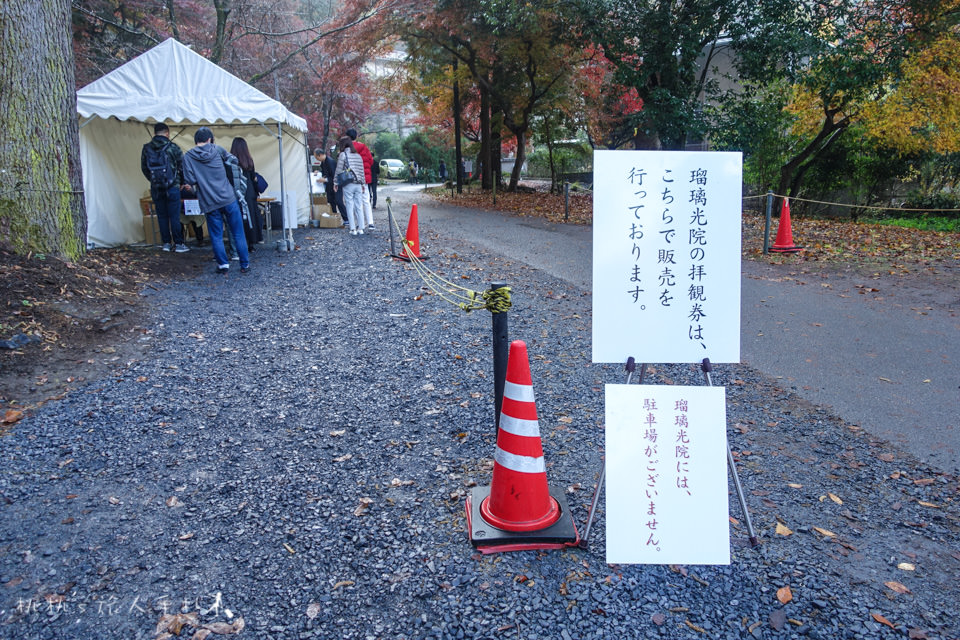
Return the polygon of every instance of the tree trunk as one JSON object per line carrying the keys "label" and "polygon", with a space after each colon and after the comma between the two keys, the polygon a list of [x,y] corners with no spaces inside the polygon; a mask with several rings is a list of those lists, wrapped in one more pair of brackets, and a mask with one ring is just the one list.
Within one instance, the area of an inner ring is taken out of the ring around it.
{"label": "tree trunk", "polygon": [[782,206],[782,196],[791,197],[798,193],[804,177],[806,173],[815,161],[839,136],[847,127],[850,121],[849,117],[845,117],[838,121],[834,121],[833,116],[838,112],[825,109],[825,117],[820,130],[813,140],[788,162],[781,167],[778,188],[778,197],[781,205],[774,208],[778,212]]}
{"label": "tree trunk", "polygon": [[481,105],[480,110],[480,159],[479,163],[482,167],[481,178],[481,189],[491,189],[493,182],[491,175],[490,167],[492,167],[491,149],[493,145],[491,129],[491,110],[489,94],[482,84],[480,90]]}
{"label": "tree trunk", "polygon": [[71,45],[71,0],[4,0],[0,12],[0,167],[4,173],[0,186],[0,242],[7,242],[16,254],[43,253],[74,260],[82,256],[86,247],[87,224],[83,198],[73,56]]}

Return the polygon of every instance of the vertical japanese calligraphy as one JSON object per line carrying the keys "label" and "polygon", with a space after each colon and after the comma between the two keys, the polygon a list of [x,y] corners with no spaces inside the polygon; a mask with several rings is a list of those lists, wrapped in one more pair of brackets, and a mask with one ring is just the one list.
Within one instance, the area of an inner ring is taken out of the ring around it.
{"label": "vertical japanese calligraphy", "polygon": [[594,287],[593,362],[621,362],[632,356],[642,362],[697,362],[708,356],[714,362],[739,362],[741,159],[740,153],[615,151],[597,151],[594,156]]}
{"label": "vertical japanese calligraphy", "polygon": [[720,387],[689,387],[658,385],[606,385],[607,563],[704,564],[729,564],[729,533],[727,496],[725,390]]}

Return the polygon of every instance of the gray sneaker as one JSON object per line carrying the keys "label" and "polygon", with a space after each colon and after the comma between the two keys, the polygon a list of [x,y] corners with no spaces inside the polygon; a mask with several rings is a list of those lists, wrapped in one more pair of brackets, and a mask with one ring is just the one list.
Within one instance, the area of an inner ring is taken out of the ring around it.
{"label": "gray sneaker", "polygon": [[189,249],[185,244],[181,243],[182,244],[177,244],[175,248],[175,252],[180,253],[184,253],[189,251]]}
{"label": "gray sneaker", "polygon": [[162,251],[168,252],[171,251],[172,247],[170,243],[165,243],[162,248]]}

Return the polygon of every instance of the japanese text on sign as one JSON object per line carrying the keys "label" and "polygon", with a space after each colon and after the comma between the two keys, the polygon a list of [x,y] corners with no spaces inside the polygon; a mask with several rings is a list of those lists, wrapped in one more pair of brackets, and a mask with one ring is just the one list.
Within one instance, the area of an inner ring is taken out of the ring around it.
{"label": "japanese text on sign", "polygon": [[725,389],[718,387],[694,387],[638,385],[606,385],[607,563],[704,564],[729,564],[729,533],[726,473]]}
{"label": "japanese text on sign", "polygon": [[631,355],[641,362],[697,362],[707,357],[716,362],[739,362],[739,338],[741,158],[740,153],[599,151],[594,155],[594,290],[593,361],[598,362],[621,362]]}

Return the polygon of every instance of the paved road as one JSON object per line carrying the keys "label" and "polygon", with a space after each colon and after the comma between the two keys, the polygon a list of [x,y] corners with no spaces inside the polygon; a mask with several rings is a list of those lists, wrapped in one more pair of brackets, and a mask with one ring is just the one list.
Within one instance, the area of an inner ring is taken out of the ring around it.
{"label": "paved road", "polygon": [[[745,260],[742,266],[741,313],[741,362],[776,379],[808,401],[826,408],[849,423],[858,425],[943,471],[960,473],[960,299],[925,300],[919,292],[874,290],[878,285],[870,280],[839,276],[828,279],[790,276],[790,268]],[[401,220],[406,220],[412,202],[418,203],[421,236],[426,228],[463,239],[545,271],[586,291],[592,290],[592,228],[580,226],[556,224],[533,218],[518,218],[496,212],[441,206],[408,187],[381,189],[381,200],[390,197]]]}

